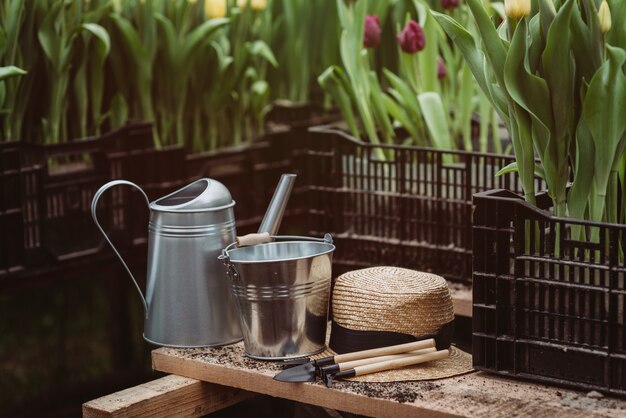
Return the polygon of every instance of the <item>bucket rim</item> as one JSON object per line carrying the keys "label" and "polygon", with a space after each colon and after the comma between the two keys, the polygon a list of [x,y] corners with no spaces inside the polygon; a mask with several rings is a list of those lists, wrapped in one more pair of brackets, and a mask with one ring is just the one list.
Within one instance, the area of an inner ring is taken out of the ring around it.
{"label": "bucket rim", "polygon": [[[227,264],[233,263],[242,264],[253,264],[292,261],[315,257],[332,253],[336,249],[331,235],[327,233],[323,238],[319,238],[300,236],[273,236],[269,237],[274,241],[257,244],[253,246],[237,247],[237,241],[230,244],[223,249],[221,254],[218,258]],[[312,243],[327,244],[330,248],[327,250],[314,254],[306,256],[282,258],[278,258],[270,260],[251,260],[233,261],[230,256],[230,252],[241,249],[252,248],[259,245],[280,244],[284,244],[287,243]]]}

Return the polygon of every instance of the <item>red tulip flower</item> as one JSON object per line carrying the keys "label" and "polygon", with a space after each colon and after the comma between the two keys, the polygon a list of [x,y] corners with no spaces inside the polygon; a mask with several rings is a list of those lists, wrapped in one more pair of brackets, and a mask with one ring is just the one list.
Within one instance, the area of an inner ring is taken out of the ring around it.
{"label": "red tulip flower", "polygon": [[380,24],[379,17],[374,15],[367,15],[365,18],[365,27],[363,43],[365,48],[375,48],[380,44],[381,40],[381,28]]}
{"label": "red tulip flower", "polygon": [[459,0],[441,0],[441,7],[444,9],[450,9],[450,10],[455,8],[458,7],[459,3]]}
{"label": "red tulip flower", "polygon": [[439,80],[441,80],[447,77],[447,69],[443,60],[444,59],[438,58],[437,65],[437,75]]}
{"label": "red tulip flower", "polygon": [[401,48],[404,52],[413,54],[424,49],[426,42],[425,35],[422,27],[415,21],[411,20],[402,31],[396,36]]}

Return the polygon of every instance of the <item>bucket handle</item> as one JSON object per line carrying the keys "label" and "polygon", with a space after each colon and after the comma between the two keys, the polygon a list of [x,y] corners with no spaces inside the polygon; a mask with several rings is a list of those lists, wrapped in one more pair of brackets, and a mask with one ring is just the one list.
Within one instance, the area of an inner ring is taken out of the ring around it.
{"label": "bucket handle", "polygon": [[128,266],[100,224],[98,220],[96,211],[98,202],[100,198],[104,193],[104,192],[113,187],[121,185],[125,185],[130,186],[140,191],[149,207],[150,202],[144,191],[136,184],[125,180],[113,180],[100,187],[93,197],[91,207],[91,215],[98,228],[119,259],[130,276],[141,298],[143,305],[145,315],[147,315],[148,309],[146,300],[137,282]]}

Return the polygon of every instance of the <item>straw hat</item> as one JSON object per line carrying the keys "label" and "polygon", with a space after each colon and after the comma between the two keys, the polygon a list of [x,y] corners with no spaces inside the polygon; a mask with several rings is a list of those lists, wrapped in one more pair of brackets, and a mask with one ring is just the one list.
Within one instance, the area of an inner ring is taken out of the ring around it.
{"label": "straw hat", "polygon": [[471,355],[451,346],[454,316],[453,303],[447,283],[441,276],[397,267],[375,267],[348,272],[342,275],[337,279],[333,292],[332,308],[333,316],[329,345],[330,351],[338,354],[410,342],[435,337],[438,349],[450,348],[450,358],[405,368],[353,378],[352,380],[378,382],[439,379],[472,371]]}

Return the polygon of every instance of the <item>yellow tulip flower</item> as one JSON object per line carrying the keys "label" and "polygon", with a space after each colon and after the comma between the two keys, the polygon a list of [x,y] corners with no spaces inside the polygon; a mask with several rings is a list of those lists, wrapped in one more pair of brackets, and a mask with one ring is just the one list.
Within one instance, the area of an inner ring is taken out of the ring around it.
{"label": "yellow tulip flower", "polygon": [[606,0],[601,3],[598,13],[601,31],[604,33],[608,32],[611,28],[612,24],[611,12],[608,4]]}
{"label": "yellow tulip flower", "polygon": [[205,0],[204,7],[206,16],[210,19],[217,18],[221,18],[225,16],[227,11],[226,6],[226,0]]}
{"label": "yellow tulip flower", "polygon": [[265,9],[267,5],[267,1],[265,0],[237,0],[237,6],[240,7],[247,7],[249,2],[251,8],[256,11],[261,11]]}
{"label": "yellow tulip flower", "polygon": [[122,9],[122,4],[121,0],[113,0],[112,3],[113,9],[115,13],[121,13]]}
{"label": "yellow tulip flower", "polygon": [[518,20],[524,17],[529,15],[531,10],[531,0],[504,0],[504,6],[506,15],[511,19]]}

